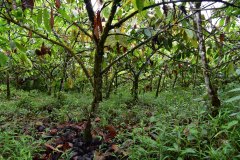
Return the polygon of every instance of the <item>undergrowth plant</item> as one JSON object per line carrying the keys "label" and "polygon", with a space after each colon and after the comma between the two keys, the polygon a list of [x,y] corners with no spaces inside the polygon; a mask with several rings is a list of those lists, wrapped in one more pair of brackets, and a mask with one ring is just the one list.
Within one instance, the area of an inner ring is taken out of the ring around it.
{"label": "undergrowth plant", "polygon": [[[143,93],[139,95],[139,101],[134,101],[126,88],[119,88],[117,93],[113,93],[109,99],[105,100],[101,103],[98,111],[100,122],[94,123],[94,127],[104,127],[110,125],[114,126],[118,132],[116,137],[112,142],[119,144],[119,147],[127,153],[127,157],[134,160],[141,159],[153,160],[176,159],[180,160],[191,159],[211,159],[215,160],[222,159],[240,159],[240,114],[238,101],[227,101],[237,95],[238,89],[232,89],[238,87],[229,85],[225,90],[220,91],[221,100],[224,102],[216,118],[208,114],[208,104],[204,98],[204,90],[200,87],[193,90],[188,90],[180,88],[174,90],[166,90],[161,92],[156,99],[153,92]],[[45,142],[38,136],[34,136],[36,133],[35,124],[41,122],[43,125],[48,121],[54,124],[69,121],[74,122],[78,122],[86,118],[86,112],[91,103],[91,94],[61,93],[61,97],[50,97],[46,94],[35,90],[30,92],[20,91],[16,91],[10,101],[6,101],[4,96],[0,96],[1,100],[0,107],[0,145],[2,149],[0,151],[1,159],[7,159],[8,156],[14,159],[31,159],[36,152],[39,152],[39,146]],[[62,158],[69,159],[72,152],[70,150],[62,155]],[[23,131],[24,127],[28,129],[28,135]],[[52,125],[47,123],[46,127]],[[28,122],[27,126],[25,122]]]}

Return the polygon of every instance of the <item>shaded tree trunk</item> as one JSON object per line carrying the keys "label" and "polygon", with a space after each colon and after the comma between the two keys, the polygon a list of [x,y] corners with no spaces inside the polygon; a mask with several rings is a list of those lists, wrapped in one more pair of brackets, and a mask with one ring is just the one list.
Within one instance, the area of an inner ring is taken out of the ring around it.
{"label": "shaded tree trunk", "polygon": [[[195,66],[194,71],[193,75],[194,73],[193,78],[193,88],[197,87],[196,86],[197,80],[198,69],[197,66]],[[198,64],[198,55],[197,57],[196,64]]]}
{"label": "shaded tree trunk", "polygon": [[115,73],[111,80],[110,81],[110,82],[107,89],[106,95],[106,99],[108,99],[110,96],[112,89],[114,80],[116,80],[116,78],[115,78],[117,75],[117,73]]}
{"label": "shaded tree trunk", "polygon": [[139,83],[139,75],[134,75],[133,86],[132,85],[133,92],[132,90],[133,95],[133,99],[136,101],[138,100],[138,89],[139,85],[138,87]]}
{"label": "shaded tree trunk", "polygon": [[158,80],[157,88],[155,97],[158,97],[160,88],[160,86],[162,78],[162,73],[161,73]]}
{"label": "shaded tree trunk", "polygon": [[7,99],[10,100],[10,94],[11,96],[10,87],[10,78],[9,71],[7,71],[6,74],[6,78],[7,92],[6,90],[7,95]]}
{"label": "shaded tree trunk", "polygon": [[[219,108],[221,104],[217,94],[217,92],[214,88],[210,78],[210,68],[208,64],[208,62],[206,56],[206,50],[205,43],[203,35],[202,22],[201,11],[199,11],[196,15],[195,19],[197,26],[197,34],[199,42],[199,55],[200,55],[203,68],[203,71],[205,83],[208,94],[209,97],[211,102],[212,108],[212,116],[216,116],[218,113]],[[196,8],[199,9],[200,9],[201,3],[196,3]]]}
{"label": "shaded tree trunk", "polygon": [[95,55],[94,62],[95,60],[94,67],[94,78],[93,95],[93,99],[90,112],[88,116],[88,119],[84,133],[84,136],[87,143],[91,143],[92,142],[91,127],[92,129],[91,120],[94,116],[95,118],[95,111],[98,107],[101,100],[102,102],[102,82],[103,78],[101,73],[102,69],[103,55],[103,47],[99,46],[97,46],[97,49]]}
{"label": "shaded tree trunk", "polygon": [[61,92],[62,91],[64,87],[64,83],[66,79],[66,75],[67,67],[68,59],[67,55],[66,55],[63,67],[63,77],[61,78],[59,92]]}
{"label": "shaded tree trunk", "polygon": [[174,89],[177,81],[178,75],[177,70],[176,73],[173,74],[175,75],[172,87],[172,89]]}
{"label": "shaded tree trunk", "polygon": [[166,75],[163,75],[163,78],[161,87],[159,91],[160,92],[164,89],[165,83],[165,81]]}

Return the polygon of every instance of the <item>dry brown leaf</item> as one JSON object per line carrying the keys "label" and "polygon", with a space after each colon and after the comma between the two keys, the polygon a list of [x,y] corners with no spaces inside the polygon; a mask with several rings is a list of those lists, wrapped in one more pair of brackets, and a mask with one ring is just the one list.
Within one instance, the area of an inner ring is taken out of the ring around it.
{"label": "dry brown leaf", "polygon": [[119,150],[119,149],[118,145],[114,144],[110,147],[112,148],[114,152],[118,152]]}
{"label": "dry brown leaf", "polygon": [[49,148],[54,151],[63,153],[63,151],[61,151],[54,147],[49,144],[45,143],[44,145],[48,148]]}
{"label": "dry brown leaf", "polygon": [[98,117],[96,119],[95,117],[95,122],[100,122],[101,119]]}

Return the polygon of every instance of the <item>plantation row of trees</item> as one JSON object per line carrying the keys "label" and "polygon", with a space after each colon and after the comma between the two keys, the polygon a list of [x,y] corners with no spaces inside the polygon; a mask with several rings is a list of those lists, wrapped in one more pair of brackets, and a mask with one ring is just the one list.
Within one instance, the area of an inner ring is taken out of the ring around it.
{"label": "plantation row of trees", "polygon": [[11,98],[10,83],[18,88],[46,90],[49,94],[65,90],[75,89],[82,93],[86,88],[91,88],[93,95],[92,105],[87,116],[88,122],[85,131],[85,138],[91,142],[91,122],[95,115],[104,94],[106,98],[121,85],[129,82],[133,83],[131,91],[134,99],[137,100],[139,92],[155,90],[156,96],[166,86],[174,88],[177,84],[186,87],[190,85],[194,87],[204,82],[211,104],[210,111],[213,116],[217,115],[220,105],[216,87],[234,80],[239,81],[240,70],[239,39],[240,29],[239,25],[240,2],[234,0],[224,1],[202,0],[164,0],[160,1],[150,0],[118,0],[108,1],[70,0],[54,0],[50,1],[40,0],[1,0],[0,5],[0,70],[1,76],[0,81],[7,84],[7,98]]}

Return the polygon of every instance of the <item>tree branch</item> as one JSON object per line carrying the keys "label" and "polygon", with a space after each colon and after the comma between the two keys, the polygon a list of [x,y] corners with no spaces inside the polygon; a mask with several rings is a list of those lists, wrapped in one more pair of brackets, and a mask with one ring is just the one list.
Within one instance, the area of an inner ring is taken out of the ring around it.
{"label": "tree branch", "polygon": [[108,36],[109,31],[112,29],[111,27],[113,19],[117,9],[117,6],[120,1],[121,0],[114,0],[111,10],[109,17],[107,21],[101,37],[100,42],[103,46]]}

